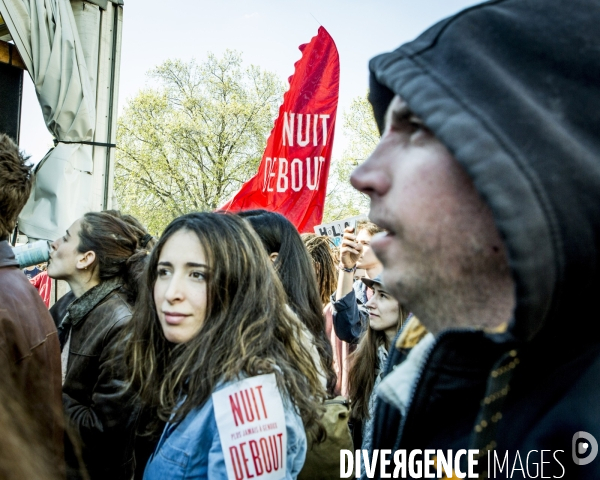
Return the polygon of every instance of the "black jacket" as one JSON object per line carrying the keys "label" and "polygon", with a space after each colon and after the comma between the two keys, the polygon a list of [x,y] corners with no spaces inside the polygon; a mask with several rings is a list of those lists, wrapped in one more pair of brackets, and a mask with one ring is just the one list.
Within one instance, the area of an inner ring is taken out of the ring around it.
{"label": "black jacket", "polygon": [[[475,6],[439,23],[412,42],[372,60],[370,98],[379,127],[383,127],[384,113],[394,95],[400,95],[467,171],[482,197],[490,206],[498,228],[505,241],[516,286],[517,305],[509,328],[502,334],[460,330],[440,333],[416,382],[405,418],[383,400],[377,403],[374,449],[476,448],[486,455],[488,449],[503,457],[507,451],[511,468],[518,450],[524,464],[529,451],[538,450],[530,460],[540,462],[540,450],[556,451],[559,462],[547,455],[544,475],[573,479],[600,478],[600,456],[587,465],[577,465],[572,456],[573,435],[582,430],[600,440],[600,343],[597,300],[600,284],[600,2],[579,0],[497,0]],[[390,355],[388,369],[403,358],[399,353]],[[512,478],[527,478],[518,469]],[[506,470],[489,478],[506,477]]]}
{"label": "black jacket", "polygon": [[[131,479],[134,467],[133,451],[135,430],[139,409],[131,403],[129,396],[124,394],[124,376],[120,359],[124,346],[120,341],[120,333],[131,317],[131,308],[118,283],[107,281],[89,290],[75,301],[73,294],[64,296],[52,308],[52,316],[61,323],[59,331],[70,325],[70,342],[68,366],[63,386],[63,403],[68,423],[81,440],[83,462],[92,480],[109,479]],[[79,478],[77,459],[68,441],[67,446],[68,478]]]}
{"label": "black jacket", "polygon": [[341,299],[336,300],[336,292],[333,293],[330,298],[333,308],[333,323],[335,334],[339,339],[352,344],[357,344],[364,329],[368,322],[368,313],[365,306],[367,301],[366,286],[362,281],[356,280],[353,284],[353,289]]}

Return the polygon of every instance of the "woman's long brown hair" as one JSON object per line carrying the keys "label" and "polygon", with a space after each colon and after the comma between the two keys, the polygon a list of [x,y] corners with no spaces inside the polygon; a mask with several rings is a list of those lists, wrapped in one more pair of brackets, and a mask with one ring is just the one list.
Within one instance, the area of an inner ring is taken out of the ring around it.
{"label": "woman's long brown hair", "polygon": [[287,296],[287,303],[310,332],[321,361],[321,368],[327,382],[328,393],[332,394],[336,384],[336,375],[333,365],[333,354],[331,346],[325,334],[325,320],[323,314],[323,308],[317,286],[315,272],[312,261],[295,226],[285,217],[279,213],[262,210],[250,210],[237,213],[249,222],[261,241],[267,254],[278,253],[274,266]]}
{"label": "woman's long brown hair", "polygon": [[[326,394],[318,379],[317,371],[309,353],[298,340],[301,336],[298,321],[286,307],[286,295],[268,257],[263,254],[261,241],[245,221],[234,215],[218,213],[192,213],[177,218],[167,227],[151,254],[132,319],[126,328],[127,343],[125,360],[129,373],[129,384],[145,405],[156,410],[163,421],[180,422],[192,409],[202,406],[210,396],[219,382],[236,380],[242,375],[252,376],[275,372],[280,390],[291,399],[309,432],[322,433],[319,421],[322,410],[321,404]],[[196,234],[205,254],[209,268],[207,274],[207,309],[204,323],[196,336],[184,344],[171,344],[165,338],[158,320],[153,294],[157,273],[157,264],[163,247],[172,235],[182,229]]]}
{"label": "woman's long brown hair", "polygon": [[[348,392],[351,403],[351,417],[357,419],[363,420],[369,418],[369,400],[374,387],[377,371],[383,369],[385,365],[379,365],[378,351],[379,347],[386,344],[386,337],[385,332],[373,330],[369,325],[361,335],[357,348],[349,357]],[[400,304],[397,325],[397,332],[401,328],[403,321],[407,318],[408,314]],[[388,349],[393,348],[391,344]]]}

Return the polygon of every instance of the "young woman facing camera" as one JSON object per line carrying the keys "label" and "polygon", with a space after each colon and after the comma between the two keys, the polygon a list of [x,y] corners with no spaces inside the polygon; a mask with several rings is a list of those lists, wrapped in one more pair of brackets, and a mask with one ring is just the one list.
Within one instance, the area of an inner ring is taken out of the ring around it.
{"label": "young woman facing camera", "polygon": [[356,449],[369,449],[373,416],[376,396],[375,389],[381,380],[387,358],[388,353],[397,334],[403,323],[408,318],[408,313],[385,289],[381,282],[382,277],[378,276],[374,279],[363,278],[362,281],[373,290],[373,294],[366,304],[369,314],[369,325],[362,335],[356,350],[350,357],[349,388],[349,396],[351,400],[351,418],[354,425],[353,434]]}
{"label": "young woman facing camera", "polygon": [[295,479],[304,463],[307,444],[305,430],[316,433],[319,429],[320,404],[325,395],[309,353],[297,340],[300,336],[296,322],[286,304],[286,297],[280,282],[267,256],[257,254],[261,248],[260,240],[247,224],[237,216],[217,213],[193,213],[177,218],[166,228],[150,257],[145,284],[140,293],[140,300],[128,329],[130,337],[126,358],[130,373],[130,386],[144,403],[156,409],[161,419],[168,421],[154,453],[147,464],[144,476],[145,480],[196,478],[248,478],[274,472],[280,478]]}

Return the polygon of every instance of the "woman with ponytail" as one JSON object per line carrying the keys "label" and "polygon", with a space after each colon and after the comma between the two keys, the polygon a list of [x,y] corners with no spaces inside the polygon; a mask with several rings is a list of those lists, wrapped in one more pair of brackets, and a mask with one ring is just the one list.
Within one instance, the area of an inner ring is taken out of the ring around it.
{"label": "woman with ponytail", "polygon": [[71,225],[63,237],[52,242],[48,271],[49,277],[66,281],[72,290],[52,307],[51,313],[58,327],[62,353],[63,399],[67,428],[74,440],[66,443],[67,478],[71,479],[84,478],[84,468],[91,479],[131,479],[134,466],[133,451],[135,428],[138,410],[124,393],[120,358],[125,345],[120,340],[120,332],[130,319],[138,288],[138,280],[149,252],[146,248],[152,239],[144,238],[147,233],[138,222],[114,212],[86,213]]}

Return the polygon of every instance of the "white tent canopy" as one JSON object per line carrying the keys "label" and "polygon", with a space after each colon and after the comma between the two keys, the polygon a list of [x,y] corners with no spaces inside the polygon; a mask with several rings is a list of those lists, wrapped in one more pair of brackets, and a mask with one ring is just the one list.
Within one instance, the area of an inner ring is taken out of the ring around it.
{"label": "white tent canopy", "polygon": [[54,136],[57,144],[38,165],[34,190],[19,218],[19,230],[32,238],[54,239],[62,235],[72,222],[88,211],[109,208],[114,153],[111,147],[115,138],[117,90],[120,56],[122,8],[115,5],[123,2],[69,0],[0,0],[0,12],[23,59],[34,83],[47,127]]}

